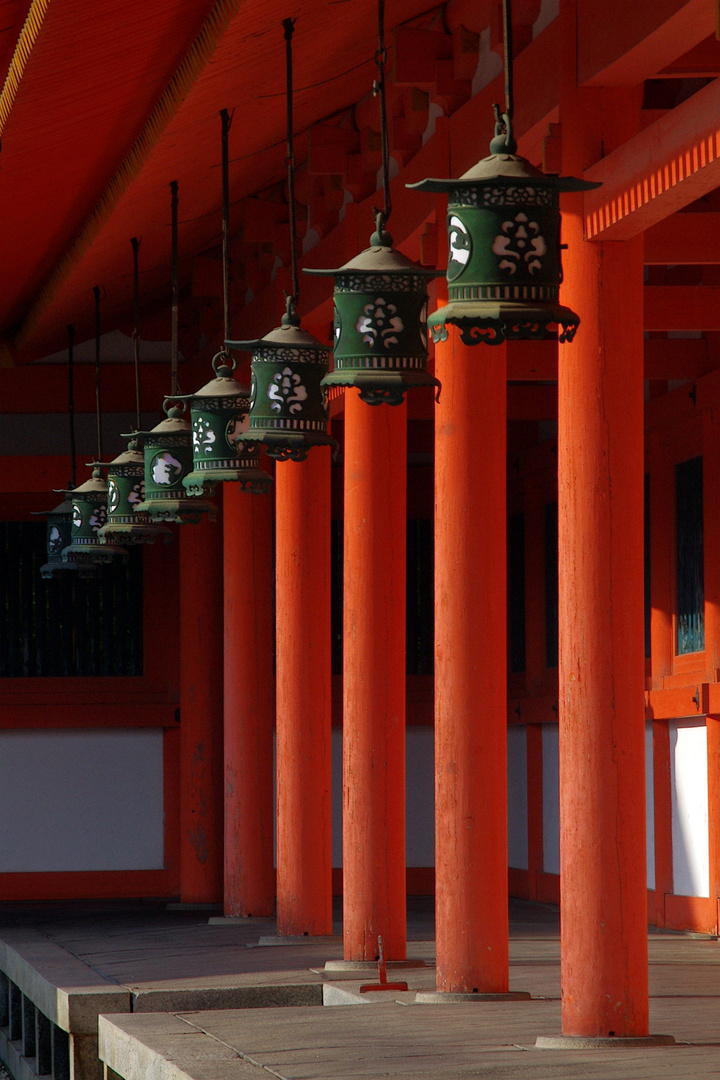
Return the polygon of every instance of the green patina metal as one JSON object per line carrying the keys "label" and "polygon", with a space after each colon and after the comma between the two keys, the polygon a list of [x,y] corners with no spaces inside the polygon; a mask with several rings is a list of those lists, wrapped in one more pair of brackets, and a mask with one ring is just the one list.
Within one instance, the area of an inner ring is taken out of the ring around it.
{"label": "green patina metal", "polygon": [[131,437],[128,448],[105,467],[107,473],[108,493],[107,522],[99,529],[98,536],[105,542],[116,540],[122,544],[153,543],[160,535],[168,542],[172,534],[170,529],[152,521],[146,512],[138,512],[137,507],[144,501],[144,456],[137,438]]}
{"label": "green patina metal", "polygon": [[497,121],[490,154],[458,179],[429,179],[406,186],[418,190],[448,193],[448,215],[449,259],[447,273],[449,303],[427,319],[435,342],[448,338],[447,324],[457,325],[465,344],[499,344],[506,340],[556,338],[561,341],[571,341],[577,329],[580,317],[559,302],[559,290],[562,278],[559,195],[564,192],[580,192],[600,186],[582,179],[545,174],[517,155],[508,114]]}
{"label": "green patina metal", "polygon": [[334,370],[322,380],[323,387],[354,386],[358,388],[361,399],[369,404],[400,405],[409,387],[440,384],[427,371],[427,280],[441,275],[435,270],[422,267],[392,248],[392,239],[379,222],[371,238],[370,247],[342,267],[334,270],[304,270],[309,274],[335,275],[334,293],[335,317]]}
{"label": "green patina metal", "polygon": [[289,299],[288,309],[279,326],[260,340],[225,342],[229,348],[252,351],[249,429],[243,436],[244,443],[264,445],[269,456],[279,460],[304,460],[310,448],[316,445],[338,445],[327,432],[328,416],[326,394],[321,382],[327,373],[330,350],[302,327]]}
{"label": "green patina metal", "polygon": [[64,558],[62,553],[71,546],[72,517],[73,505],[69,490],[68,497],[46,514],[46,544],[47,562],[40,567],[41,578],[48,580],[59,574],[69,571],[77,572],[83,578],[96,577],[100,567],[97,562],[76,560],[70,555]]}
{"label": "green patina metal", "polygon": [[218,512],[212,504],[198,498],[189,497],[182,482],[193,468],[191,425],[184,415],[187,406],[175,397],[167,397],[164,403],[166,418],[150,431],[136,433],[144,440],[144,500],[136,506],[136,511],[147,514],[152,522],[187,524],[198,523],[206,512],[214,518]]}
{"label": "green patina metal", "polygon": [[127,553],[124,548],[103,542],[98,534],[107,519],[108,486],[100,467],[96,466],[93,470],[91,478],[74,490],[66,492],[72,502],[70,543],[62,552],[63,561],[81,563],[98,563],[109,562],[116,556],[127,558]]}
{"label": "green patina metal", "polygon": [[181,481],[188,495],[199,496],[212,493],[219,482],[238,482],[243,489],[256,493],[268,492],[273,480],[259,465],[259,447],[246,444],[244,440],[249,425],[250,391],[232,376],[236,360],[224,349],[213,358],[212,365],[216,376],[194,394],[182,397],[189,402],[191,419],[193,454],[193,469]]}

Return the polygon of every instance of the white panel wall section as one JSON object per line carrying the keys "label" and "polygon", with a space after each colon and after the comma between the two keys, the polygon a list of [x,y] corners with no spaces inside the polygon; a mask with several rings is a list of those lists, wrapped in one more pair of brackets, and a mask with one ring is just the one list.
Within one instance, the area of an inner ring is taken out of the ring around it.
{"label": "white panel wall section", "polygon": [[647,887],[650,891],[655,889],[654,806],[653,748],[653,735],[652,722],[645,725],[645,766],[646,788],[646,848],[647,870]]}
{"label": "white panel wall section", "polygon": [[543,724],[542,729],[543,791],[543,833],[544,871],[548,873],[560,874],[559,788],[559,734],[557,724]]}
{"label": "white panel wall section", "polygon": [[528,818],[527,811],[528,803],[527,780],[527,730],[525,725],[510,725],[508,729],[507,762],[508,804],[508,865],[513,868],[527,870],[529,865],[528,860]]}
{"label": "white panel wall section", "polygon": [[[434,734],[432,726],[409,725],[406,730],[406,864],[410,867],[434,866]],[[332,863],[334,867],[342,867],[342,731],[338,728],[332,728]]]}
{"label": "white panel wall section", "polygon": [[163,868],[164,862],[163,734],[161,729],[74,729],[70,730],[1,730],[0,736],[0,872],[125,871]]}
{"label": "white panel wall section", "polygon": [[707,897],[709,893],[708,785],[707,780],[707,734],[704,718],[700,723],[696,720],[680,720],[669,723],[671,774],[673,866],[673,890],[676,895]]}

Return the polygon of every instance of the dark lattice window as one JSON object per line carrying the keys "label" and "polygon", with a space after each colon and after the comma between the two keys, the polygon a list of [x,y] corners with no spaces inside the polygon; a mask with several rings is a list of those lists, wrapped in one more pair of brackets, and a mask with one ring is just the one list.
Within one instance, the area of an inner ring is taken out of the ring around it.
{"label": "dark lattice window", "polygon": [[703,650],[705,646],[704,619],[703,517],[703,466],[702,457],[697,457],[676,465],[677,588],[677,654],[685,654]]}
{"label": "dark lattice window", "polygon": [[545,609],[546,631],[546,664],[548,668],[558,667],[558,508],[556,502],[545,506]]}
{"label": "dark lattice window", "polygon": [[59,573],[50,580],[42,579],[38,570],[47,560],[44,524],[31,522],[1,522],[0,527],[0,677],[83,676],[141,676],[143,667],[142,602],[142,559],[140,550],[130,550],[128,563],[117,559],[103,569],[97,580],[82,580],[72,571]]}
{"label": "dark lattice window", "polygon": [[343,659],[343,521],[339,519],[333,519],[331,526],[331,668],[333,674],[341,674]]}
{"label": "dark lattice window", "polygon": [[651,556],[650,533],[650,479],[647,473],[644,478],[644,620],[645,654],[646,658],[651,657]]}
{"label": "dark lattice window", "polygon": [[434,580],[433,521],[426,519],[412,519],[407,521],[407,608],[406,641],[407,673],[413,675],[432,674],[434,669],[434,605],[433,584]]}
{"label": "dark lattice window", "polygon": [[[434,631],[433,566],[433,522],[427,518],[407,521],[407,582],[406,651],[407,673],[412,675],[433,674]],[[332,521],[332,618],[332,674],[341,674],[342,668],[343,608],[343,521]]]}
{"label": "dark lattice window", "polygon": [[526,667],[525,638],[525,534],[523,513],[509,516],[508,527],[508,625],[509,647],[509,668],[511,672],[524,672]]}

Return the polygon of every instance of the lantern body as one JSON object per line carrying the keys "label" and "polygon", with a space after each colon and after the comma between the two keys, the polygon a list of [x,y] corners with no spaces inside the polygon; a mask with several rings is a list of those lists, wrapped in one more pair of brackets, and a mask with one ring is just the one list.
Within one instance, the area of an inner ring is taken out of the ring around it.
{"label": "lantern body", "polygon": [[243,442],[249,423],[250,391],[232,377],[232,368],[225,362],[225,355],[221,353],[212,360],[217,375],[195,394],[186,396],[190,406],[193,454],[193,469],[183,478],[182,483],[188,495],[197,496],[211,493],[219,482],[238,482],[243,489],[256,493],[267,492],[273,479],[259,467],[259,448]]}
{"label": "lantern body", "polygon": [[172,532],[167,528],[152,522],[147,513],[138,512],[137,508],[144,499],[144,458],[136,440],[132,439],[126,450],[106,466],[108,489],[107,522],[99,529],[98,536],[107,543],[114,539],[122,544],[151,543],[161,535],[168,542]]}
{"label": "lantern body", "polygon": [[303,460],[312,445],[336,445],[335,441],[327,432],[328,415],[326,393],[321,380],[327,374],[330,350],[301,328],[295,315],[285,315],[281,325],[260,340],[243,342],[227,342],[227,346],[242,349],[252,349],[249,427],[242,440],[249,445],[264,444],[269,456],[279,460]]}
{"label": "lantern body", "polygon": [[72,502],[71,519],[71,542],[62,552],[63,561],[89,562],[98,563],[110,562],[115,556],[128,557],[124,548],[103,542],[98,533],[107,521],[108,484],[102,476],[99,467],[94,467],[91,478],[74,490],[68,493]]}
{"label": "lantern body", "polygon": [[427,279],[438,276],[436,271],[423,268],[392,248],[392,238],[385,232],[376,232],[371,239],[371,246],[338,270],[306,270],[307,274],[335,274],[334,305],[334,370],[323,379],[323,387],[356,386],[362,399],[370,404],[400,404],[408,387],[422,385],[440,385],[427,371]]}
{"label": "lantern body", "polygon": [[99,564],[91,561],[79,562],[70,556],[63,558],[63,551],[69,548],[72,540],[71,534],[72,524],[72,498],[68,498],[47,513],[46,540],[47,562],[39,569],[42,579],[50,580],[59,573],[70,571],[78,572],[80,577],[88,578],[95,577],[99,570]]}
{"label": "lantern body", "polygon": [[514,153],[492,153],[457,180],[426,180],[408,187],[431,191],[447,191],[449,259],[447,273],[449,303],[427,319],[435,341],[447,338],[447,323],[457,325],[465,344],[498,344],[506,340],[556,338],[561,341],[572,340],[580,320],[572,310],[559,304],[559,288],[562,279],[559,194],[564,191],[586,190],[598,185],[571,177],[548,176]]}
{"label": "lantern body", "polygon": [[152,522],[190,524],[199,522],[203,513],[208,513],[215,518],[217,510],[204,500],[188,497],[181,480],[192,471],[192,440],[190,423],[183,415],[185,406],[171,403],[177,399],[165,399],[166,418],[150,431],[137,433],[144,440],[144,500],[136,506],[136,511],[147,514]]}

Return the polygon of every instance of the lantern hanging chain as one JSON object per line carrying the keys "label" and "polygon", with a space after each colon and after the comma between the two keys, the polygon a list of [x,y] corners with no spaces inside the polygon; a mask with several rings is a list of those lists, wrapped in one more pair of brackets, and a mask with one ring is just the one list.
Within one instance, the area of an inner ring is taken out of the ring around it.
{"label": "lantern hanging chain", "polygon": [[291,250],[292,294],[287,297],[287,314],[295,314],[298,302],[299,294],[295,202],[295,166],[293,136],[293,81],[292,58],[292,39],[295,23],[294,19],[288,18],[283,21],[284,37],[286,45],[286,90],[287,112],[287,161],[290,240]]}
{"label": "lantern hanging chain", "polygon": [[141,426],[141,392],[140,369],[140,332],[139,328],[140,318],[139,287],[139,250],[141,238],[133,237],[131,241],[133,252],[133,298],[134,320],[133,335],[136,408],[136,430],[139,431]]}
{"label": "lantern hanging chain", "polygon": [[171,192],[171,397],[177,397],[179,393],[178,370],[178,336],[179,314],[178,261],[178,182],[173,180],[170,184]]}
{"label": "lantern hanging chain", "polygon": [[228,138],[234,112],[231,114],[224,108],[220,113],[222,128],[222,260],[223,284],[224,337],[223,352],[227,353],[227,347],[225,343],[231,338],[230,317],[230,268],[229,245],[229,145]]}
{"label": "lantern hanging chain", "polygon": [[384,230],[392,210],[389,169],[390,165],[390,148],[387,118],[385,68],[387,60],[387,51],[385,41],[384,23],[385,5],[384,0],[378,0],[378,47],[375,57],[378,72],[378,76],[373,85],[373,94],[379,97],[380,113],[380,126],[382,161],[382,177],[384,208],[382,212],[374,208],[377,224],[377,231],[380,235]]}
{"label": "lantern hanging chain", "polygon": [[503,0],[503,18],[504,52],[505,98],[505,113],[512,121],[514,104],[513,97],[513,50],[511,4],[511,0]]}
{"label": "lantern hanging chain", "polygon": [[76,448],[74,414],[74,355],[73,351],[75,331],[73,325],[67,325],[68,339],[68,409],[70,444],[70,461],[71,477],[70,486],[73,490],[76,486]]}
{"label": "lantern hanging chain", "polygon": [[514,105],[513,88],[513,48],[512,25],[511,0],[503,0],[502,4],[503,18],[503,36],[505,108],[502,114],[498,104],[493,105],[495,120],[495,137],[491,143],[491,153],[503,152],[513,154],[517,152],[517,145],[513,136],[512,122]]}
{"label": "lantern hanging chain", "polygon": [[100,307],[101,301],[100,288],[96,285],[93,289],[95,300],[95,377],[97,436],[97,461],[102,462],[102,425],[101,392],[100,351]]}

